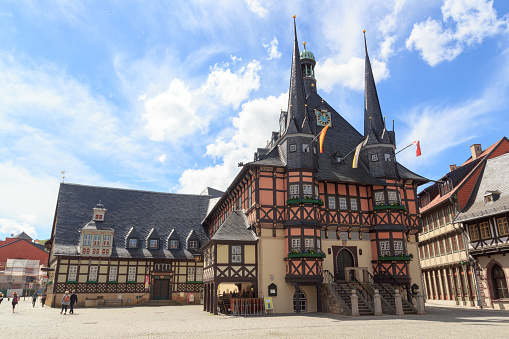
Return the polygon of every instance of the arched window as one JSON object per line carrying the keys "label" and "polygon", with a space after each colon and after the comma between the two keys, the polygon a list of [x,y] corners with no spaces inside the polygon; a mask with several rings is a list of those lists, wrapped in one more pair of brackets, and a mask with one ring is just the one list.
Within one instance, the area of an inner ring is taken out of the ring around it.
{"label": "arched window", "polygon": [[495,300],[500,299],[509,298],[509,296],[506,278],[503,269],[498,265],[493,265],[491,272],[491,278],[493,290],[493,297]]}
{"label": "arched window", "polygon": [[297,311],[297,309],[301,312],[306,311],[306,297],[304,293],[300,288],[299,290],[299,303],[298,307],[300,308],[297,308],[297,300],[294,293],[293,301],[294,311]]}

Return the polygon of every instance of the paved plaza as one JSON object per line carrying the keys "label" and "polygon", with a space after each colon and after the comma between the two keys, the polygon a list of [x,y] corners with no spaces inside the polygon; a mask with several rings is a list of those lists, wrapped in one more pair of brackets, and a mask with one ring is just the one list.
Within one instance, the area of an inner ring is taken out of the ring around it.
{"label": "paved plaza", "polygon": [[147,337],[210,338],[228,337],[257,338],[399,338],[509,338],[509,311],[482,310],[440,306],[440,305],[427,306],[427,315],[398,317],[392,316],[354,318],[313,313],[304,315],[274,315],[251,317],[214,316],[202,311],[202,305],[184,306],[104,308],[77,308],[74,315],[59,315],[60,309],[46,307],[42,308],[39,302],[34,309],[28,300],[21,301],[13,315],[11,305],[6,298],[0,306],[0,338],[114,338]]}

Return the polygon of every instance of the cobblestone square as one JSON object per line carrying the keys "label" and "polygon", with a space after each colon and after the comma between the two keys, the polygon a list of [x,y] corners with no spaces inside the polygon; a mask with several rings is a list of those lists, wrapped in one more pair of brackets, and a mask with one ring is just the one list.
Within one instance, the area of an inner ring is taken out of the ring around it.
{"label": "cobblestone square", "polygon": [[1,338],[117,338],[140,337],[217,338],[225,337],[234,338],[311,338],[337,338],[341,337],[362,338],[475,338],[483,337],[504,338],[509,337],[509,313],[505,311],[470,309],[437,305],[427,305],[427,315],[398,317],[392,316],[354,318],[315,313],[299,315],[272,315],[253,317],[214,316],[202,311],[203,305],[164,307],[83,308],[77,308],[74,315],[60,315],[60,309],[46,307],[42,308],[39,302],[34,309],[28,299],[19,303],[14,314],[6,298],[0,306]]}

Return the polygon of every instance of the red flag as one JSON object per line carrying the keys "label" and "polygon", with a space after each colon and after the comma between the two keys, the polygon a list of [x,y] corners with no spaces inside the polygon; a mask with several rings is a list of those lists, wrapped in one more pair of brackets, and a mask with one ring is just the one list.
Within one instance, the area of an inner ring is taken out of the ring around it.
{"label": "red flag", "polygon": [[330,124],[327,124],[322,130],[320,134],[319,140],[320,148],[320,153],[323,153],[323,143],[325,136],[327,130]]}
{"label": "red flag", "polygon": [[421,155],[420,142],[418,141],[414,141],[413,144],[416,144],[416,157],[422,156]]}

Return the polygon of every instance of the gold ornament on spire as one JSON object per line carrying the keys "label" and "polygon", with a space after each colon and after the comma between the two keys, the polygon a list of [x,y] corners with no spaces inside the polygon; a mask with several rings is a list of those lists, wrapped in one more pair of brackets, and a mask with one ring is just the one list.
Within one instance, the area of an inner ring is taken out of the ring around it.
{"label": "gold ornament on spire", "polygon": [[363,33],[366,33],[366,30],[364,28]]}

